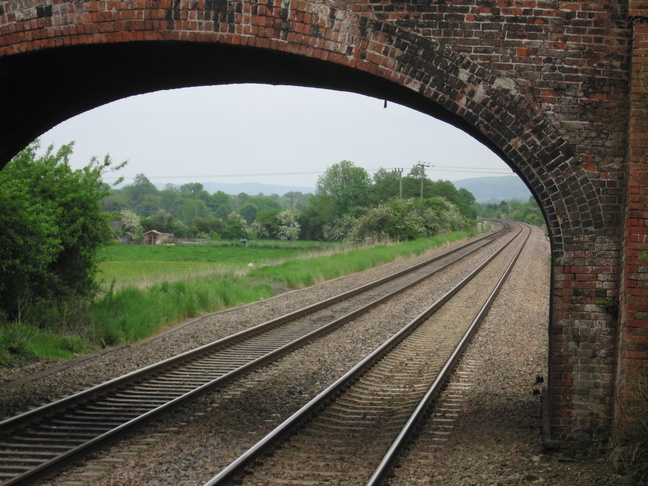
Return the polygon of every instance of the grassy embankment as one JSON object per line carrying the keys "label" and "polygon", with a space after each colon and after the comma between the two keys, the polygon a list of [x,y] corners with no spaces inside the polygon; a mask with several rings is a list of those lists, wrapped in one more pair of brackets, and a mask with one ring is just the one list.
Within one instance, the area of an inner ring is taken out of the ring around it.
{"label": "grassy embankment", "polygon": [[349,249],[340,245],[308,242],[249,242],[246,247],[228,245],[199,247],[193,246],[109,246],[103,249],[100,277],[105,292],[93,302],[56,311],[56,322],[49,322],[46,327],[12,323],[0,326],[0,366],[35,359],[65,359],[101,347],[136,341],[151,335],[183,319],[205,312],[212,312],[274,296],[274,286],[298,289],[393,261],[398,258],[418,255],[431,248],[466,237],[466,233],[455,233],[426,239],[388,245]]}

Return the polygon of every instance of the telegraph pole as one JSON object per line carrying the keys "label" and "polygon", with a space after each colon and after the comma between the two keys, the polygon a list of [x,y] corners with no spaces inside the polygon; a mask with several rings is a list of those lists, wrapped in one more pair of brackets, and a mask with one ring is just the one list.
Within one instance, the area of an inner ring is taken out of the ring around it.
{"label": "telegraph pole", "polygon": [[423,198],[424,189],[425,171],[425,167],[433,167],[432,165],[421,162],[415,165],[418,165],[421,169],[421,184],[420,195],[421,201]]}
{"label": "telegraph pole", "polygon": [[399,177],[399,199],[403,200],[402,199],[402,175],[403,169],[401,168],[397,169],[394,169],[394,171],[398,173]]}

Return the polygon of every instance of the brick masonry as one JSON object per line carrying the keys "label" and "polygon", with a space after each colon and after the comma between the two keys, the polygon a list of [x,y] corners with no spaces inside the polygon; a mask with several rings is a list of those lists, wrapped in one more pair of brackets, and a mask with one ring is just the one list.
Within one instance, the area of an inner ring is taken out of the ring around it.
{"label": "brick masonry", "polygon": [[648,243],[648,2],[635,1],[630,3],[629,21],[632,29],[631,58],[629,86],[629,119],[627,144],[626,175],[627,182],[625,197],[623,239],[621,251],[620,313],[618,335],[617,395],[619,399],[615,411],[615,423],[622,432],[625,427],[632,427],[633,408],[645,389],[648,372],[648,270],[648,262],[641,257],[647,253]]}
{"label": "brick masonry", "polygon": [[[465,130],[499,154],[529,185],[544,211],[551,236],[553,265],[549,387],[551,439],[561,444],[609,434],[624,414],[621,405],[631,398],[648,363],[646,263],[638,257],[647,248],[646,129],[647,91],[644,74],[648,53],[647,2],[628,0],[606,2],[546,0],[380,0],[269,0],[262,2],[243,0],[9,0],[0,3],[0,87],[5,108],[0,115],[0,162],[5,162],[31,140],[55,124],[79,112],[127,95],[163,88],[227,82],[280,82],[345,89],[393,100],[450,122]],[[612,303],[619,299],[619,308],[599,306],[602,300]]]}

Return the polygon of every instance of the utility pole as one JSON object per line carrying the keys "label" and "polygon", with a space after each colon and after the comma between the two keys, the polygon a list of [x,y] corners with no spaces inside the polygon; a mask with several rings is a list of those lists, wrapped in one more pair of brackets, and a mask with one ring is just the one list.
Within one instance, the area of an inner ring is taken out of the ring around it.
{"label": "utility pole", "polygon": [[398,173],[399,177],[399,199],[403,200],[402,199],[402,175],[403,169],[401,168],[397,169],[394,169],[394,171]]}
{"label": "utility pole", "polygon": [[423,199],[424,189],[425,171],[425,167],[433,167],[432,165],[424,163],[419,161],[418,165],[421,169],[421,183],[420,196],[421,200]]}

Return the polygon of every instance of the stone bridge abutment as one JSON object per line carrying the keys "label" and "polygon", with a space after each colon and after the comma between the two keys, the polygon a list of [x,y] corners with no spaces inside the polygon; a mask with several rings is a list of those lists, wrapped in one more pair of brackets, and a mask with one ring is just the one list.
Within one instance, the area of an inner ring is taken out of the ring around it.
{"label": "stone bridge abutment", "polygon": [[639,256],[648,250],[648,76],[648,1],[618,0],[611,3],[549,0],[408,0],[268,0],[262,3],[248,0],[0,0],[0,165],[52,126],[83,111],[126,96],[168,88],[243,82],[288,84],[346,90],[395,101],[450,123],[474,136],[505,160],[532,189],[547,219],[552,245],[552,298],[549,344],[548,402],[552,441],[563,445],[607,435],[624,426],[624,418],[648,368],[648,297],[647,264]]}

